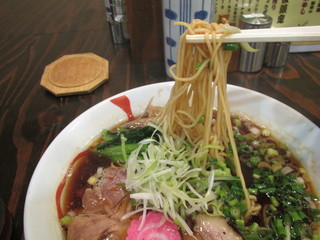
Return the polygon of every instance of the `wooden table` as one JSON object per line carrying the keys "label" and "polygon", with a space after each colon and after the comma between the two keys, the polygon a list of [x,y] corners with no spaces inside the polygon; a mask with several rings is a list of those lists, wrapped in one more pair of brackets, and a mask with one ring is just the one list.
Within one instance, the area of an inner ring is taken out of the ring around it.
{"label": "wooden table", "polygon": [[[165,74],[163,61],[157,61],[142,63],[134,63],[129,44],[121,45],[113,45],[106,20],[103,1],[94,0],[88,1],[67,0],[63,1],[56,1],[50,0],[44,1],[36,0],[22,1],[16,0],[10,1],[0,0],[0,133],[0,151],[1,155],[0,170],[0,194],[14,218],[14,239],[23,239],[23,215],[24,203],[28,185],[38,161],[48,146],[61,130],[80,114],[100,101],[125,90],[143,85],[171,80]],[[314,53],[289,54],[286,66],[282,68],[265,68],[257,74],[244,74],[237,72],[230,73],[228,79],[229,83],[258,91],[281,101],[304,115],[320,127],[320,52]],[[92,52],[109,60],[110,66],[110,80],[90,94],[65,97],[56,97],[40,86],[40,80],[44,67],[65,54],[80,53]],[[140,59],[148,59],[148,55],[142,55]]]}

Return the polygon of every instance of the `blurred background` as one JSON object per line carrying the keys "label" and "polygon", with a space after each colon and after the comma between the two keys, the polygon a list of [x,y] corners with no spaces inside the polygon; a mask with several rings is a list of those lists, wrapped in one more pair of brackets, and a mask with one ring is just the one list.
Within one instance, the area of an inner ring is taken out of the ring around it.
{"label": "blurred background", "polygon": [[[172,25],[176,21],[181,21],[190,22],[192,19],[197,18],[210,22],[227,22],[234,26],[245,28],[260,28],[259,24],[255,26],[242,24],[243,16],[250,14],[258,14],[270,17],[270,23],[264,27],[283,27],[310,26],[319,24],[320,10],[320,2],[315,0],[298,0],[294,1],[282,0],[201,0],[197,1],[185,0],[141,0],[137,1],[113,0],[105,0],[106,11],[107,17],[112,34],[115,43],[130,43],[133,61],[139,62],[146,61],[164,61],[166,71],[168,75],[168,67],[176,62],[177,47],[179,39],[179,35],[185,30],[181,27]],[[271,46],[273,51],[277,51],[274,56],[269,56],[269,58],[282,58],[282,63],[273,64],[273,67],[283,66],[285,61],[287,52],[311,52],[320,50],[320,42],[296,42],[291,44],[284,45]],[[230,71],[255,72],[259,71],[262,66],[249,69],[238,68],[238,58],[242,58],[236,52],[233,61],[235,64],[229,69]],[[248,60],[244,63],[248,65]],[[263,47],[260,52],[264,51]]]}

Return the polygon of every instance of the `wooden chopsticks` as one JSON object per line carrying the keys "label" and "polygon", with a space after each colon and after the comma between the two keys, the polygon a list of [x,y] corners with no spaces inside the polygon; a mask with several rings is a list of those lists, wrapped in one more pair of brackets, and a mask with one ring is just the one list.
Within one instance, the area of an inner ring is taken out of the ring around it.
{"label": "wooden chopsticks", "polygon": [[[292,27],[276,28],[254,29],[247,29],[241,30],[241,33],[236,33],[229,35],[223,39],[223,42],[282,42],[311,41],[320,41],[320,26],[305,26],[303,27]],[[205,43],[205,35],[186,35],[186,41],[190,43]],[[218,40],[221,36],[221,34],[217,34],[216,36]],[[212,39],[212,35],[209,35],[209,39]]]}

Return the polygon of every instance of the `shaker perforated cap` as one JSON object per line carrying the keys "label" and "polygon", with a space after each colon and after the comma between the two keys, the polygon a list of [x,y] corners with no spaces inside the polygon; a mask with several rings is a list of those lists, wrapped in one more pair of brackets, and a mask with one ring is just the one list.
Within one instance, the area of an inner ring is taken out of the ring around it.
{"label": "shaker perforated cap", "polygon": [[252,14],[247,14],[241,15],[240,19],[239,26],[241,29],[250,29],[267,28],[271,27],[272,22],[272,18],[270,16],[260,13],[250,13]]}

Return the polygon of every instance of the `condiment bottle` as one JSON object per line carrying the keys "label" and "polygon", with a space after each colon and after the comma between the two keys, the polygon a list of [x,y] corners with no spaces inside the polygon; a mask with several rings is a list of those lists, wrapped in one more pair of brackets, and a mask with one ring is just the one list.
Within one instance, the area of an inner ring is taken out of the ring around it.
{"label": "condiment bottle", "polygon": [[267,46],[266,54],[265,59],[265,66],[270,67],[282,67],[285,65],[287,57],[290,47],[290,42],[276,42],[272,43],[268,43]]}
{"label": "condiment bottle", "polygon": [[[241,50],[239,67],[239,71],[244,72],[257,72],[261,70],[264,61],[264,57],[265,53],[266,43],[262,42],[249,42],[250,46],[255,49],[260,49],[256,52],[249,52],[243,49]],[[241,16],[239,26],[242,29],[251,29],[270,28],[272,23],[272,17],[262,14],[253,13],[251,14],[246,14]]]}
{"label": "condiment bottle", "polygon": [[105,0],[105,4],[107,16],[107,21],[109,22],[110,32],[111,30],[112,39],[114,44],[119,44],[126,43],[128,40],[127,18],[126,13],[125,0]]}

